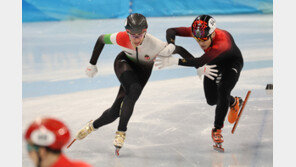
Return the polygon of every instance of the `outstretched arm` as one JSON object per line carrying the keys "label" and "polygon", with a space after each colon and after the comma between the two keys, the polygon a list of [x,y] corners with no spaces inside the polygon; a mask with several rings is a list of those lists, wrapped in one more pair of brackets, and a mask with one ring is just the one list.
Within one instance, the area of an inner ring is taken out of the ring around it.
{"label": "outstretched arm", "polygon": [[173,53],[174,54],[178,54],[183,58],[187,60],[192,60],[196,58],[184,48],[181,46],[175,45],[175,49]]}
{"label": "outstretched arm", "polygon": [[[177,27],[175,28],[171,28],[167,29],[166,34],[166,39],[169,44],[171,44],[169,43],[175,44],[175,37],[177,36],[188,37],[192,37],[191,28],[189,27]],[[195,57],[187,51],[187,50],[180,46],[175,45],[177,46],[176,47],[174,53],[178,54],[185,59],[192,59]]]}
{"label": "outstretched arm", "polygon": [[104,37],[105,39],[105,35],[103,34],[104,35],[100,35],[96,42],[95,46],[94,47],[90,61],[90,64],[95,65],[96,65],[98,59],[102,51],[105,44]]}
{"label": "outstretched arm", "polygon": [[175,28],[170,28],[166,30],[166,39],[169,44],[171,44],[169,43],[175,44],[175,40],[176,32]]}
{"label": "outstretched arm", "polygon": [[155,66],[158,66],[159,69],[173,65],[179,65],[196,67],[198,76],[201,78],[202,75],[204,75],[209,78],[209,79],[214,80],[214,77],[217,77],[217,73],[218,71],[219,70],[215,69],[216,65],[209,65],[199,66],[200,60],[199,58],[187,59],[179,59],[172,56],[158,56],[158,57],[155,61]]}
{"label": "outstretched arm", "polygon": [[90,61],[90,65],[87,67],[85,72],[87,76],[91,77],[91,78],[95,76],[98,71],[96,64],[97,64],[97,61],[102,51],[105,44],[112,44],[111,39],[112,38],[110,38],[112,34],[102,34],[104,35],[100,35],[96,42],[96,43],[94,47]]}
{"label": "outstretched arm", "polygon": [[[199,66],[196,64],[199,62],[196,62],[197,58],[196,58],[184,48],[180,46],[172,44],[168,44],[158,55],[160,55],[157,57],[171,57],[171,59],[176,59],[176,60],[172,62],[176,63],[176,65],[189,66],[198,68]],[[185,59],[178,59],[171,56],[173,54],[178,54],[182,57]]]}
{"label": "outstretched arm", "polygon": [[204,53],[201,57],[196,58],[191,55],[185,48],[176,45],[176,48],[173,54],[178,54],[184,58],[185,59],[179,59],[179,61],[178,65],[184,66],[188,66],[197,68],[201,67],[206,64],[210,62],[211,60],[215,58],[214,56],[210,56],[208,53]]}
{"label": "outstretched arm", "polygon": [[166,30],[166,39],[168,43],[172,43],[175,44],[175,37],[177,36],[188,37],[192,37],[191,28],[192,27],[176,27],[174,28],[170,28]]}

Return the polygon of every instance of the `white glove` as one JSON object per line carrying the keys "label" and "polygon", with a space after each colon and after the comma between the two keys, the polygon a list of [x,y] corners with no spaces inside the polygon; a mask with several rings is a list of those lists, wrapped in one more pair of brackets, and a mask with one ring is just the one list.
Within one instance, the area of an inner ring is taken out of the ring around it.
{"label": "white glove", "polygon": [[169,44],[162,50],[158,53],[158,55],[163,56],[169,56],[173,54],[171,53],[173,53],[175,49],[175,45],[171,43]]}
{"label": "white glove", "polygon": [[200,79],[201,79],[201,76],[204,75],[210,79],[212,80],[216,79],[213,77],[217,77],[218,70],[217,69],[213,69],[217,66],[215,65],[205,65],[197,69],[197,73]]}
{"label": "white glove", "polygon": [[155,61],[155,66],[159,66],[158,68],[160,69],[166,67],[174,65],[178,65],[179,59],[172,56],[159,56],[161,55],[157,56],[157,57]]}
{"label": "white glove", "polygon": [[90,65],[86,68],[85,72],[87,76],[93,78],[94,76],[98,71],[97,66],[95,65]]}

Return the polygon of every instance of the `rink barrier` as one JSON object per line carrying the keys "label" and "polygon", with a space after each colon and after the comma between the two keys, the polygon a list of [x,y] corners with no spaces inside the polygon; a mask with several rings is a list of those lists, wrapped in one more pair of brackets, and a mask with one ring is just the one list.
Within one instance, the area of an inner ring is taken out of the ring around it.
{"label": "rink barrier", "polygon": [[160,0],[162,1],[156,0],[71,0],[73,1],[65,0],[22,0],[22,22],[54,21],[73,20],[80,19],[99,19],[122,18],[126,17],[131,13],[141,13],[147,17],[181,16],[205,14],[249,14],[253,13],[264,14],[273,14],[273,0],[214,0],[203,1],[189,0]]}

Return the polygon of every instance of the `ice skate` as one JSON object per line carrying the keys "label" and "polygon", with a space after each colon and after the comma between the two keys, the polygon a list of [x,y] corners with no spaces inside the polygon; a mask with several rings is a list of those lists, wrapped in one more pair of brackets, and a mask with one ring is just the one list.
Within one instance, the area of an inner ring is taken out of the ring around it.
{"label": "ice skate", "polygon": [[80,140],[84,139],[85,137],[93,131],[95,130],[93,126],[93,121],[88,122],[82,129],[80,129],[76,135],[75,139]]}
{"label": "ice skate", "polygon": [[235,122],[237,118],[238,114],[239,111],[242,105],[243,101],[241,98],[242,97],[235,97],[235,101],[233,105],[231,107],[230,105],[230,110],[228,114],[228,120],[230,124],[231,122],[231,124]]}
{"label": "ice skate", "polygon": [[86,124],[83,128],[79,130],[75,137],[67,147],[67,149],[77,140],[82,140],[84,138],[93,131],[95,130],[93,126],[93,122],[92,120]]}
{"label": "ice skate", "polygon": [[215,148],[213,149],[219,152],[224,152],[224,148],[222,146],[223,140],[224,142],[223,137],[221,133],[223,131],[220,129],[213,128],[212,131],[212,138],[214,142],[213,148]]}
{"label": "ice skate", "polygon": [[119,151],[123,145],[124,144],[125,136],[126,135],[125,132],[121,131],[117,131],[116,134],[115,138],[113,143],[116,149],[115,148],[115,152],[116,156],[119,156]]}

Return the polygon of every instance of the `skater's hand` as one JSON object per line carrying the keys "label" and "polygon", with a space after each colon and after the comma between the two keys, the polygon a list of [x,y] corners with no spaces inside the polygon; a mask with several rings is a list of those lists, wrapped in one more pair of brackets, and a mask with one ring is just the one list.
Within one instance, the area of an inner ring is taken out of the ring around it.
{"label": "skater's hand", "polygon": [[197,73],[200,79],[201,79],[201,76],[204,75],[210,79],[212,80],[216,79],[213,77],[217,77],[218,70],[217,69],[213,69],[217,66],[215,65],[205,65],[197,69]]}
{"label": "skater's hand", "polygon": [[97,66],[95,65],[90,64],[86,69],[85,72],[88,77],[93,78],[94,76],[94,74],[95,76],[98,71]]}
{"label": "skater's hand", "polygon": [[175,49],[175,45],[173,44],[168,44],[165,48],[158,53],[159,56],[163,56],[167,57],[171,55],[173,54],[171,53],[173,53]]}
{"label": "skater's hand", "polygon": [[159,56],[161,55],[157,56],[156,60],[155,61],[155,66],[158,66],[159,69],[170,66],[174,65],[178,65],[179,59],[172,56]]}

